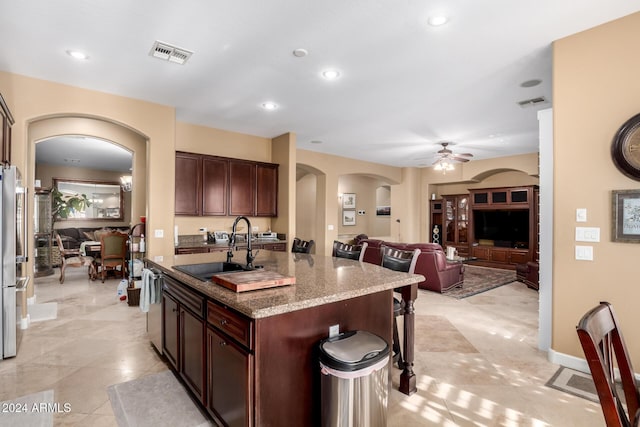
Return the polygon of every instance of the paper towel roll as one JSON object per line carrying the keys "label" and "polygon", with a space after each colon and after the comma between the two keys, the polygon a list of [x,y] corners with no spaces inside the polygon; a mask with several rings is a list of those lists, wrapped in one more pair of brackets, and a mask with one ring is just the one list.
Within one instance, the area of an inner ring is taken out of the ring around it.
{"label": "paper towel roll", "polygon": [[178,231],[178,227],[176,224],[174,227],[174,245],[177,246],[179,245]]}

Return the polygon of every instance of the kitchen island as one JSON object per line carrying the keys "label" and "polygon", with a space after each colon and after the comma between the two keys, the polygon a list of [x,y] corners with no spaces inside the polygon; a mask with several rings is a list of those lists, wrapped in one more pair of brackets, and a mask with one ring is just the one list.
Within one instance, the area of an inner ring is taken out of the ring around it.
{"label": "kitchen island", "polygon": [[[216,421],[231,425],[279,426],[286,425],[318,425],[320,417],[320,373],[317,356],[317,343],[328,336],[330,326],[339,325],[341,331],[364,330],[377,334],[391,344],[393,317],[393,290],[399,288],[405,301],[404,357],[407,363],[401,375],[400,390],[408,395],[417,389],[413,368],[413,302],[417,295],[417,283],[424,280],[423,276],[396,272],[379,266],[345,259],[313,255],[263,251],[259,252],[254,264],[283,275],[296,277],[296,284],[275,288],[237,293],[210,282],[204,282],[177,270],[172,266],[225,261],[226,253],[214,253],[168,256],[161,261],[146,260],[147,266],[161,271],[164,277],[163,312],[163,353],[197,399]],[[244,263],[245,251],[234,253],[234,261]]]}

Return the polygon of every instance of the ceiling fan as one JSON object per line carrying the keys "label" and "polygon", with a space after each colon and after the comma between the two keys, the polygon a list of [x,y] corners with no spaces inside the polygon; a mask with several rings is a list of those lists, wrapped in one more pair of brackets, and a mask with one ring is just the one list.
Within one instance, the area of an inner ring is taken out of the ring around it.
{"label": "ceiling fan", "polygon": [[473,155],[474,154],[468,153],[453,153],[453,151],[448,148],[449,142],[440,142],[443,148],[436,153],[440,157],[433,163],[434,169],[443,171],[445,173],[454,169],[453,163],[454,161],[461,162],[468,162]]}

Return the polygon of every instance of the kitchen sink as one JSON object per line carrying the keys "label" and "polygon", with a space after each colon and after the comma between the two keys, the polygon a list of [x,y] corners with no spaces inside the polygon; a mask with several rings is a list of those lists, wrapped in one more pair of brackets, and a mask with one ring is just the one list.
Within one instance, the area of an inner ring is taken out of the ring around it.
{"label": "kitchen sink", "polygon": [[248,268],[244,265],[233,262],[211,262],[205,263],[173,266],[173,268],[202,281],[209,281],[214,274],[229,273],[244,271],[250,271],[254,268]]}

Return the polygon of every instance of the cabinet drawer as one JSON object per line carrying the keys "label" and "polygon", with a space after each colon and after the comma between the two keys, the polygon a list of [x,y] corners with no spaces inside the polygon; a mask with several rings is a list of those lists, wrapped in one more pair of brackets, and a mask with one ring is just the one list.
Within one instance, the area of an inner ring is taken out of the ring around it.
{"label": "cabinet drawer", "polygon": [[272,243],[268,244],[264,244],[263,247],[265,250],[278,251],[282,251],[282,252],[286,251],[286,244],[284,243]]}
{"label": "cabinet drawer", "polygon": [[207,320],[211,325],[225,333],[236,340],[247,348],[252,349],[252,321],[226,308],[212,302],[208,300],[207,305]]}
{"label": "cabinet drawer", "polygon": [[163,285],[163,290],[176,298],[180,304],[190,310],[201,319],[204,317],[204,298],[201,296],[189,290],[182,285],[167,276],[164,276]]}
{"label": "cabinet drawer", "polygon": [[175,250],[175,254],[188,254],[205,253],[209,252],[209,248],[205,247],[197,247],[199,248],[193,247],[195,248],[176,248]]}
{"label": "cabinet drawer", "polygon": [[528,250],[527,252],[519,251],[512,251],[511,254],[511,260],[510,260],[512,264],[518,264],[525,263],[531,259],[529,259]]}

